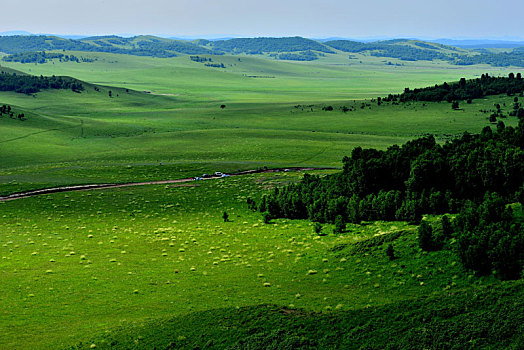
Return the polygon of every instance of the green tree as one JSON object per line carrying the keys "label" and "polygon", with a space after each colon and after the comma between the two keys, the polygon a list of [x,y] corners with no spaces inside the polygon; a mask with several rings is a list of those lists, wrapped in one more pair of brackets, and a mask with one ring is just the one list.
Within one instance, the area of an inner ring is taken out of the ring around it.
{"label": "green tree", "polygon": [[392,244],[389,244],[386,249],[386,255],[390,258],[388,259],[393,260],[397,257],[395,257],[395,253],[394,248]]}
{"label": "green tree", "polygon": [[341,215],[338,215],[335,219],[335,229],[334,227],[333,233],[338,234],[343,233],[346,228],[346,223]]}
{"label": "green tree", "polygon": [[433,231],[433,227],[428,221],[424,220],[420,224],[418,230],[418,238],[419,246],[422,250],[427,251],[431,251],[438,250],[440,247],[434,236]]}

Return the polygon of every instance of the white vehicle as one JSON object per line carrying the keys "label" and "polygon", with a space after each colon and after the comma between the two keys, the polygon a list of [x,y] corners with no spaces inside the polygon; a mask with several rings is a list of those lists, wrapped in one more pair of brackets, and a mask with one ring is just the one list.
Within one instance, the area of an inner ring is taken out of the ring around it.
{"label": "white vehicle", "polygon": [[228,177],[231,175],[226,174],[222,174],[221,177],[224,178],[224,177]]}
{"label": "white vehicle", "polygon": [[221,172],[216,172],[215,171],[214,176],[222,176],[225,175]]}

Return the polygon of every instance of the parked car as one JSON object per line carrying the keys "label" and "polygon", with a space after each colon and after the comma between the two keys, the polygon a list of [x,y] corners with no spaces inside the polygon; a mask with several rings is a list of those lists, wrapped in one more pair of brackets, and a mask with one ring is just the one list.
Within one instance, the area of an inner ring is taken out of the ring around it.
{"label": "parked car", "polygon": [[221,172],[216,172],[215,171],[214,176],[220,176],[225,175]]}
{"label": "parked car", "polygon": [[208,174],[204,174],[203,173],[202,178],[209,178],[212,176]]}

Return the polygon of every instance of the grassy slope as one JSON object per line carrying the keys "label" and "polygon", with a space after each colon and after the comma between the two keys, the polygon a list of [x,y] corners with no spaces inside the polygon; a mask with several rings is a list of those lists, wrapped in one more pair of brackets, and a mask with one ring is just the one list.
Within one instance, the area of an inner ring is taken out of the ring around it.
{"label": "grassy slope", "polygon": [[[348,310],[382,306],[406,300],[486,289],[501,284],[492,277],[477,278],[463,270],[453,252],[445,251],[426,254],[419,250],[414,227],[401,222],[372,224],[365,226],[350,226],[348,232],[340,236],[316,236],[310,223],[306,221],[279,220],[269,225],[263,225],[259,214],[248,211],[245,204],[247,196],[258,198],[262,190],[294,180],[297,174],[270,174],[195,183],[200,187],[144,186],[146,187],[47,195],[29,199],[0,203],[2,214],[0,244],[2,248],[0,271],[3,285],[0,306],[5,312],[0,317],[0,326],[3,330],[0,347],[33,348],[55,348],[78,342],[89,334],[96,334],[123,324],[140,324],[149,319],[162,318],[219,308],[275,304],[315,311]],[[385,241],[393,241],[398,260],[390,261],[384,253]],[[224,209],[230,214],[231,222],[224,223],[221,218]],[[376,236],[374,245],[356,243]],[[333,227],[326,225],[323,232],[329,233]]]}
{"label": "grassy slope", "polygon": [[[162,59],[105,54],[82,53],[98,57],[98,61],[91,63],[57,62],[40,65],[8,64],[31,74],[69,75],[95,83],[120,86],[122,88],[102,87],[98,93],[90,84],[82,94],[65,91],[50,91],[38,93],[36,98],[13,93],[0,93],[0,102],[9,104],[29,116],[27,121],[21,122],[4,118],[0,121],[1,192],[6,193],[24,189],[75,183],[127,181],[176,177],[190,170],[192,175],[222,167],[227,171],[266,165],[305,165],[338,166],[341,158],[357,145],[384,148],[394,143],[400,143],[429,131],[442,137],[467,130],[475,132],[487,125],[486,116],[478,111],[491,108],[495,101],[490,99],[463,106],[464,110],[455,112],[446,104],[415,104],[407,106],[384,106],[361,109],[355,98],[381,95],[400,90],[405,86],[423,86],[432,82],[455,79],[484,72],[484,68],[470,67],[458,74],[456,67],[433,63],[415,63],[400,67],[388,67],[379,58],[363,57],[365,64],[351,64],[346,55],[331,55],[320,62],[303,64],[280,62],[251,57],[213,57],[213,61],[226,63],[227,69],[208,68],[185,57]],[[167,96],[124,91],[123,87],[168,94]],[[355,112],[342,113],[338,108],[343,105],[357,108]],[[325,112],[320,109],[328,104],[336,107],[334,112]],[[306,108],[293,108],[298,104],[314,106]],[[223,111],[219,107],[223,102],[228,106]],[[114,98],[108,98],[108,90],[112,90]],[[169,166],[162,168],[156,167],[160,162]],[[516,121],[507,119],[507,125]]]}
{"label": "grassy slope", "polygon": [[[0,348],[55,348],[72,344],[87,336],[124,324],[141,324],[149,318],[166,318],[210,309],[272,304],[289,305],[310,311],[357,310],[368,306],[380,308],[396,303],[453,291],[473,293],[501,284],[490,277],[476,278],[463,270],[452,252],[423,253],[418,250],[413,227],[402,223],[377,223],[363,227],[354,226],[343,236],[314,236],[310,222],[284,220],[264,226],[258,214],[249,212],[244,205],[247,196],[259,197],[260,190],[296,179],[292,173],[272,176],[256,176],[198,183],[199,187],[169,187],[159,186],[61,194],[1,203],[0,270],[3,282]],[[186,58],[158,59],[99,54],[99,62],[80,64],[9,65],[33,74],[71,75],[91,82],[178,95],[163,96],[103,87],[97,93],[90,85],[82,95],[66,91],[40,92],[36,98],[12,93],[0,93],[0,103],[9,103],[29,117],[27,121],[0,119],[0,176],[2,192],[70,183],[111,182],[180,177],[206,172],[278,164],[339,165],[339,159],[357,145],[383,148],[429,131],[437,133],[442,139],[465,130],[477,131],[488,123],[480,109],[492,109],[495,102],[510,101],[509,97],[491,98],[462,106],[464,111],[451,111],[449,104],[420,104],[358,108],[361,102],[352,100],[401,90],[406,86],[420,86],[484,72],[484,68],[474,67],[461,71],[445,65],[420,63],[390,69],[378,58],[361,57],[366,63],[349,63],[344,55],[327,57],[318,64],[294,64],[249,57],[213,58],[231,65],[226,70],[207,68]],[[382,244],[367,250],[352,250],[352,244],[378,234],[392,234],[399,259],[391,262],[385,257]],[[338,108],[343,105],[354,106],[357,111],[344,114]],[[220,216],[227,209],[233,222],[223,223]],[[321,111],[322,106],[334,105],[334,112]],[[243,75],[276,76],[272,78],[248,78]],[[312,104],[313,109],[293,107],[298,104]],[[222,102],[228,105],[223,111],[218,107]],[[109,88],[116,97],[108,98]],[[505,122],[510,125],[516,121],[509,118]]]}
{"label": "grassy slope", "polygon": [[141,325],[123,326],[103,335],[95,336],[70,348],[89,349],[93,344],[102,349],[176,348],[181,349],[208,348],[223,349],[326,349],[388,349],[453,348],[520,349],[524,340],[524,303],[521,297],[524,292],[524,284],[517,284],[490,289],[434,296],[413,301],[395,303],[384,306],[356,310],[327,313],[314,313],[298,309],[275,306],[262,306],[213,310],[149,322]]}

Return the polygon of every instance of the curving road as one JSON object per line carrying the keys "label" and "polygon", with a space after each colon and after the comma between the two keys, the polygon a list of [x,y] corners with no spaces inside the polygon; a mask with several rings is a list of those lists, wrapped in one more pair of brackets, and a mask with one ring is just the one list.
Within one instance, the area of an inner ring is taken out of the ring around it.
{"label": "curving road", "polygon": [[[138,182],[115,184],[97,184],[81,185],[57,187],[30,191],[10,194],[6,196],[0,196],[0,202],[37,196],[40,195],[62,192],[80,191],[98,189],[112,188],[136,186],[150,185],[167,184],[190,182],[195,180],[191,178],[185,178],[183,179],[168,180],[156,181]],[[302,171],[325,170],[337,169],[335,168],[326,168],[304,167],[290,167],[288,168],[258,169],[254,170],[249,170],[228,174],[231,176],[239,176],[260,173],[269,173],[289,171],[299,172]],[[219,176],[212,176],[202,179],[205,180],[222,178]]]}

